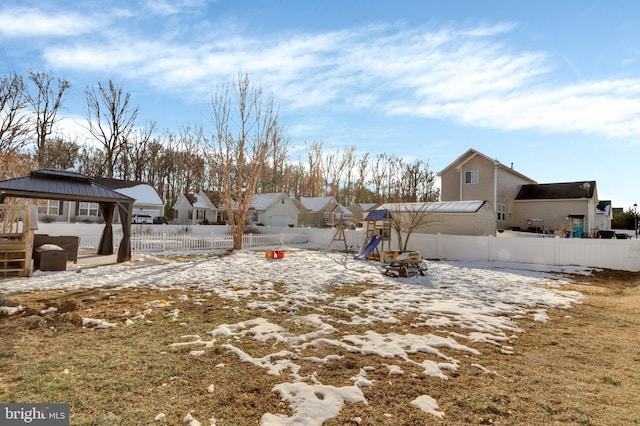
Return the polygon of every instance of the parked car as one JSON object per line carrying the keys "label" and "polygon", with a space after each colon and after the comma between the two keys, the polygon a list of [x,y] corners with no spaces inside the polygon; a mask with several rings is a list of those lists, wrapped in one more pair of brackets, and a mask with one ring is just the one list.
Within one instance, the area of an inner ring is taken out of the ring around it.
{"label": "parked car", "polygon": [[168,222],[167,218],[163,216],[157,216],[153,218],[153,224],[167,224]]}
{"label": "parked car", "polygon": [[153,222],[152,216],[147,214],[137,214],[137,213],[132,215],[132,223],[135,224],[152,224]]}

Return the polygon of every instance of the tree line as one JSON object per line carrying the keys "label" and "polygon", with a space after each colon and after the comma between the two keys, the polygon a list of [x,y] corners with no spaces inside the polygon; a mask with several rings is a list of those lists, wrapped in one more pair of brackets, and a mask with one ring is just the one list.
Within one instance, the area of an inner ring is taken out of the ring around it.
{"label": "tree line", "polygon": [[210,106],[213,129],[207,129],[200,124],[186,124],[175,130],[160,130],[156,121],[138,122],[139,109],[123,86],[111,81],[84,88],[86,106],[84,126],[93,139],[93,143],[77,141],[77,137],[62,134],[56,127],[62,117],[65,98],[71,89],[70,81],[48,73],[29,71],[26,79],[14,72],[0,79],[0,177],[4,179],[23,175],[32,169],[41,168],[74,169],[89,176],[100,176],[145,182],[156,188],[168,207],[172,206],[179,194],[196,192],[202,189],[227,193],[230,199],[248,196],[249,200],[254,193],[283,192],[295,197],[331,196],[344,205],[359,203],[434,201],[439,197],[435,174],[425,159],[406,160],[393,154],[360,152],[354,145],[331,150],[320,140],[304,142],[303,146],[293,146],[279,117],[279,108],[272,95],[264,92],[260,86],[252,83],[246,74],[238,73],[233,82],[220,86],[212,93]]}

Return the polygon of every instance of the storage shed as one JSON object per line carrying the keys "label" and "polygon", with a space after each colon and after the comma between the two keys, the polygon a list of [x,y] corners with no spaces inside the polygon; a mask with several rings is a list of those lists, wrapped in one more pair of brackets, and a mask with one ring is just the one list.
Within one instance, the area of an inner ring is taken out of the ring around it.
{"label": "storage shed", "polygon": [[385,209],[391,211],[393,216],[397,220],[420,221],[414,232],[419,233],[433,234],[438,233],[454,235],[463,235],[484,236],[496,234],[496,212],[488,201],[476,200],[470,201],[429,202],[423,203],[385,203],[377,209]]}

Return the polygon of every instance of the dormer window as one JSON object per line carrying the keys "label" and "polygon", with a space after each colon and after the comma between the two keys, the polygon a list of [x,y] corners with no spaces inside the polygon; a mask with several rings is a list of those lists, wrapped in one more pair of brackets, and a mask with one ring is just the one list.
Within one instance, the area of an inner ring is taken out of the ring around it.
{"label": "dormer window", "polygon": [[477,170],[471,170],[473,171],[469,171],[465,172],[465,183],[468,184],[478,184],[479,180],[479,171]]}

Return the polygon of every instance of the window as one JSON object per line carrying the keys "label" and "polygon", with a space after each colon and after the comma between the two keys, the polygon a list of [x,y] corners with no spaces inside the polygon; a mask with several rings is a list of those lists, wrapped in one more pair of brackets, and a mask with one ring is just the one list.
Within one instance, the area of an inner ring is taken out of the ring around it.
{"label": "window", "polygon": [[498,203],[497,206],[497,220],[500,221],[504,221],[506,218],[506,206],[507,205]]}
{"label": "window", "polygon": [[62,201],[56,200],[37,200],[37,204],[38,214],[47,215],[60,215],[62,212]]}
{"label": "window", "polygon": [[78,204],[78,215],[81,216],[98,216],[99,214],[99,204],[96,203],[80,202]]}
{"label": "window", "polygon": [[197,209],[196,212],[196,220],[205,220],[206,218],[206,212],[205,210]]}
{"label": "window", "polygon": [[465,172],[465,183],[470,184],[477,184],[479,180],[479,171],[477,170],[472,170],[474,171],[469,171]]}

